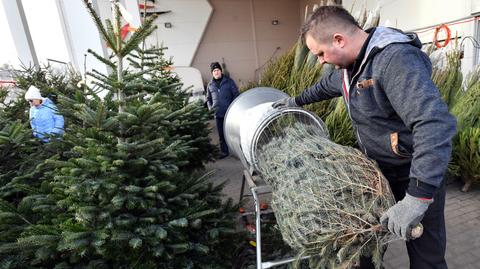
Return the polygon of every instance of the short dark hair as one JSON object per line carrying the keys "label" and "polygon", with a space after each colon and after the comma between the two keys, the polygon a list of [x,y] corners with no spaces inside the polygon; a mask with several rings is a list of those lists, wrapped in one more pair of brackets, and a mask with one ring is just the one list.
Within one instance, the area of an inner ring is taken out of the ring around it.
{"label": "short dark hair", "polygon": [[303,26],[301,30],[301,40],[305,42],[306,35],[308,34],[312,36],[315,40],[319,41],[323,41],[336,31],[341,30],[352,31],[355,29],[361,29],[358,23],[352,15],[346,10],[342,7],[338,6],[321,6],[314,11],[309,17],[306,22]]}

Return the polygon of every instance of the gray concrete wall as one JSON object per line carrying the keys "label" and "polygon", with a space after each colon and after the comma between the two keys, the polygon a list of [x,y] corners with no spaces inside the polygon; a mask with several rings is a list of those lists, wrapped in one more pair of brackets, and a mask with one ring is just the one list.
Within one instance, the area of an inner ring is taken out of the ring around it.
{"label": "gray concrete wall", "polygon": [[[262,68],[271,58],[282,54],[291,48],[297,39],[300,26],[300,0],[209,0],[214,10],[204,36],[193,61],[192,66],[201,70],[204,81],[209,80],[211,76],[209,66],[212,61],[224,61],[233,79],[241,85],[257,78]],[[278,25],[273,25],[272,20],[278,20]]]}

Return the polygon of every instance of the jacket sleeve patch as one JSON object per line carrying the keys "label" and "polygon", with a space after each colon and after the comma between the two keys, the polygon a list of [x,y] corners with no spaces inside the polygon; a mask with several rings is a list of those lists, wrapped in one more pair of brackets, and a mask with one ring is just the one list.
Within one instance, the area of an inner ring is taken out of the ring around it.
{"label": "jacket sleeve patch", "polygon": [[398,133],[396,132],[390,134],[390,140],[391,148],[394,154],[400,157],[407,158],[411,156],[411,155],[400,151],[398,145]]}
{"label": "jacket sleeve patch", "polygon": [[373,86],[374,82],[374,80],[372,79],[368,79],[366,80],[358,81],[356,85],[358,87],[356,88],[364,89],[362,88],[367,88]]}

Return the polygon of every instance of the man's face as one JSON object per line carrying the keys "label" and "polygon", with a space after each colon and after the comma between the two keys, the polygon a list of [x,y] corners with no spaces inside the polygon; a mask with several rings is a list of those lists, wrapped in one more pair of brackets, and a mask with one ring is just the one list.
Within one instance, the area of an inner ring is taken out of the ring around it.
{"label": "man's face", "polygon": [[222,75],[222,71],[218,68],[215,68],[212,72],[212,74],[215,79],[219,79]]}
{"label": "man's face", "polygon": [[315,39],[310,35],[307,34],[305,40],[306,44],[310,51],[312,53],[317,56],[319,62],[323,64],[324,63],[329,63],[334,65],[336,69],[346,68],[351,63],[346,56],[345,49],[345,41],[341,35],[336,35],[333,37],[331,42],[320,42]]}

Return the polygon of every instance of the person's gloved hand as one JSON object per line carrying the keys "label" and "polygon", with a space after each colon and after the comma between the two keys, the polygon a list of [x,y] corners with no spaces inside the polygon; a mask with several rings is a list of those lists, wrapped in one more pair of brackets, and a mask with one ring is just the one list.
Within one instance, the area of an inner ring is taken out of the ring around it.
{"label": "person's gloved hand", "polygon": [[272,106],[273,108],[290,107],[298,107],[298,106],[295,101],[295,97],[288,97],[281,99],[273,103]]}
{"label": "person's gloved hand", "polygon": [[384,227],[388,227],[388,230],[398,236],[405,240],[410,239],[410,232],[412,228],[419,224],[423,217],[430,204],[433,203],[433,199],[424,199],[411,196],[407,193],[404,199],[403,199],[390,208],[384,213],[380,219],[380,221]]}

